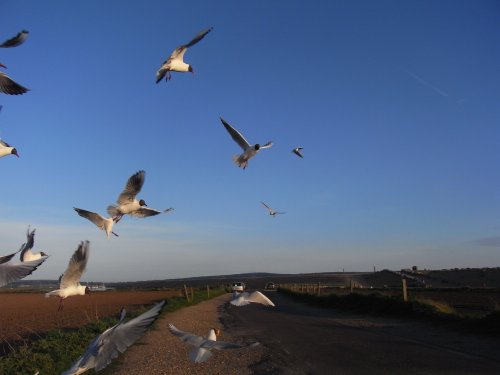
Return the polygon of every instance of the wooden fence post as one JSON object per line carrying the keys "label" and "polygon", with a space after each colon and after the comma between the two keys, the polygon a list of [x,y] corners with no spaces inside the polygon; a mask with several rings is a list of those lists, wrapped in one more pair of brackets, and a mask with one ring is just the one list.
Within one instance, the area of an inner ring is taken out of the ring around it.
{"label": "wooden fence post", "polygon": [[350,293],[353,293],[354,285],[352,279],[350,281]]}
{"label": "wooden fence post", "polygon": [[193,287],[190,287],[191,295],[191,302],[193,302],[194,298]]}
{"label": "wooden fence post", "polygon": [[402,279],[403,296],[404,301],[406,302],[408,301],[407,286],[407,282],[405,278]]}
{"label": "wooden fence post", "polygon": [[208,283],[207,286],[207,298],[210,298],[210,289]]}
{"label": "wooden fence post", "polygon": [[187,287],[184,283],[184,290],[186,299],[189,303],[189,296],[187,288]]}
{"label": "wooden fence post", "polygon": [[320,296],[321,285],[319,281],[318,283],[318,291],[317,295]]}

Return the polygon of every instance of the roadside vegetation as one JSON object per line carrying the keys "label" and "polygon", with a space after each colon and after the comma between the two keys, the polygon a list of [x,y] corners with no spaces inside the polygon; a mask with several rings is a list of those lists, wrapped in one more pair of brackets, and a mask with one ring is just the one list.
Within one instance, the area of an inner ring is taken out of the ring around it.
{"label": "roadside vegetation", "polygon": [[[118,322],[118,310],[117,317],[97,319],[84,326],[77,329],[57,329],[42,335],[38,339],[21,343],[11,346],[8,354],[0,358],[0,374],[18,375],[35,374],[38,370],[40,375],[49,375],[58,374],[70,368],[73,362],[82,354],[93,339],[105,330]],[[189,302],[185,297],[174,297],[168,298],[159,319],[166,313],[174,311],[226,293],[222,287],[218,289],[210,289],[210,298],[205,289],[194,290]],[[149,305],[140,310],[127,314],[126,321],[141,314],[152,306]],[[101,374],[107,373],[105,369]],[[156,329],[154,324],[151,329]],[[89,370],[89,374],[95,373]]]}
{"label": "roadside vegetation", "polygon": [[388,316],[419,319],[434,322],[451,328],[464,330],[476,333],[500,335],[500,310],[496,310],[482,316],[468,316],[459,313],[449,305],[443,302],[425,299],[409,299],[406,303],[401,297],[391,296],[386,296],[378,293],[364,294],[354,293],[343,295],[330,294],[321,296],[298,292],[280,288],[279,292],[296,300],[307,303],[313,306],[330,309],[335,309],[359,313],[382,316]]}

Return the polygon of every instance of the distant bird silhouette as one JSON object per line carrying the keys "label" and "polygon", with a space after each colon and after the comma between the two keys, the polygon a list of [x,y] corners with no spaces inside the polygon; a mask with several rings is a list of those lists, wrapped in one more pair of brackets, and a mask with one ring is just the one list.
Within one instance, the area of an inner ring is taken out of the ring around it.
{"label": "distant bird silhouette", "polygon": [[259,345],[259,343],[255,342],[248,344],[235,344],[216,340],[221,331],[215,328],[211,328],[207,338],[182,331],[177,328],[172,324],[169,324],[169,329],[172,334],[178,337],[187,344],[193,347],[189,353],[189,358],[191,362],[200,363],[207,361],[212,355],[209,349],[215,349],[219,350],[228,349],[236,349],[250,346],[251,347]]}
{"label": "distant bird silhouette", "polygon": [[110,232],[117,237],[119,236],[112,230],[115,223],[119,221],[122,215],[118,215],[110,218],[105,218],[102,216],[100,214],[74,207],[74,209],[78,214],[78,215],[87,219],[93,223],[99,228],[105,231],[108,241],[110,237]]}
{"label": "distant bird silhouette", "polygon": [[268,210],[270,216],[274,217],[279,214],[284,214],[287,212],[279,212],[275,211],[266,204],[263,202],[260,203]]}
{"label": "distant bird silhouette", "polygon": [[202,31],[195,36],[189,43],[182,45],[178,47],[174,50],[169,58],[163,62],[161,66],[158,70],[156,74],[156,83],[158,83],[165,77],[166,82],[171,79],[171,71],[180,72],[189,72],[194,73],[192,65],[186,64],[183,60],[184,55],[188,48],[194,45],[204,38],[213,28],[212,27]]}
{"label": "distant bird silhouette", "polygon": [[[26,88],[16,82],[4,73],[0,71],[0,92],[10,95],[19,95],[25,93],[30,90]],[[26,39],[28,35],[28,31],[24,30],[14,37],[7,40],[0,45],[0,48],[9,48],[18,46],[22,44]],[[0,63],[0,67],[7,68],[6,66]]]}
{"label": "distant bird silhouette", "polygon": [[298,156],[302,158],[303,158],[303,156],[301,152],[300,151],[304,148],[300,147],[298,147],[292,150],[292,152]]}
{"label": "distant bird silhouette", "polygon": [[163,306],[166,301],[162,301],[146,312],[131,320],[124,322],[126,312],[122,308],[119,322],[96,337],[88,347],[83,355],[74,363],[70,369],[60,375],[75,375],[84,373],[88,370],[93,369],[98,372],[107,367],[110,363],[143,335],[159,315]]}
{"label": "distant bird silhouette", "polygon": [[271,141],[262,146],[258,144],[252,145],[236,130],[228,123],[221,117],[220,118],[221,122],[232,138],[244,151],[242,154],[233,156],[233,161],[240,167],[244,169],[248,166],[248,161],[252,158],[262,149],[268,148],[272,146],[273,142]]}
{"label": "distant bird silhouette", "polygon": [[60,282],[60,288],[56,290],[46,293],[44,297],[56,296],[60,298],[60,301],[58,311],[62,310],[64,306],[64,299],[71,296],[90,294],[90,289],[86,286],[81,285],[80,282],[81,277],[86,268],[90,253],[89,245],[89,241],[82,241],[72,256],[66,269],[63,275],[61,275]]}
{"label": "distant bird silhouette", "polygon": [[114,222],[118,222],[122,216],[126,214],[140,218],[158,215],[158,214],[172,211],[173,207],[162,211],[146,207],[147,205],[143,199],[137,200],[136,195],[140,192],[145,180],[145,171],[141,170],[130,177],[127,182],[125,188],[119,196],[117,201],[118,205],[109,205],[107,209],[108,214],[112,217],[117,217]]}

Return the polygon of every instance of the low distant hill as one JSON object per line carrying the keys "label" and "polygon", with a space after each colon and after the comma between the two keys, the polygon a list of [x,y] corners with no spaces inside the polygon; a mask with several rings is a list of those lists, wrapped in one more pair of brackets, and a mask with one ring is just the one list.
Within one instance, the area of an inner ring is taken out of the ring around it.
{"label": "low distant hill", "polygon": [[[495,268],[472,268],[441,270],[402,270],[398,271],[384,270],[376,272],[335,272],[292,274],[265,273],[261,272],[238,274],[203,276],[185,278],[128,282],[106,283],[106,287],[110,287],[118,289],[143,288],[179,288],[185,284],[194,287],[201,287],[207,285],[226,285],[235,281],[245,282],[249,288],[256,289],[263,288],[268,281],[278,284],[303,283],[319,283],[334,286],[349,286],[352,281],[357,287],[369,288],[400,287],[402,277],[406,278],[411,286],[444,288],[442,287],[500,288],[500,267]],[[58,286],[58,280],[22,280],[11,284],[7,288],[23,287],[27,288],[52,289]]]}

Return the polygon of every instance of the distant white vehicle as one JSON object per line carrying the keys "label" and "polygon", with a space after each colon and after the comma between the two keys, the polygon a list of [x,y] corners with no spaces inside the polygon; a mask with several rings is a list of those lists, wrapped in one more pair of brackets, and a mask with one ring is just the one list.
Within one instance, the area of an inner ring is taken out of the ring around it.
{"label": "distant white vehicle", "polygon": [[246,287],[245,283],[241,282],[233,282],[231,288],[232,292],[244,292],[244,291]]}

